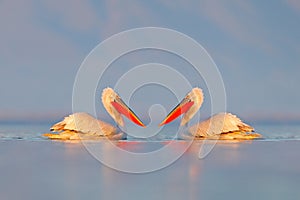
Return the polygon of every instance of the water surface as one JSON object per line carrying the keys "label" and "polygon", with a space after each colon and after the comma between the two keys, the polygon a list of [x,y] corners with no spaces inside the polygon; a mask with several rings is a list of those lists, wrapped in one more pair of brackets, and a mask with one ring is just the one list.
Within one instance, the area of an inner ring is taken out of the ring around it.
{"label": "water surface", "polygon": [[[47,140],[47,138],[41,136],[44,133],[49,132],[49,128],[53,125],[52,124],[44,123],[2,123],[0,126],[0,140]],[[264,138],[260,140],[272,141],[287,140],[300,140],[300,124],[254,124],[255,129],[258,133],[262,134]],[[174,139],[174,133],[172,136],[168,130],[161,133],[152,139],[156,141],[163,140]],[[141,140],[143,139],[135,138],[128,136],[128,140]],[[176,130],[175,128],[170,130]]]}
{"label": "water surface", "polygon": [[[72,143],[47,140],[40,135],[47,131],[51,124],[1,124],[0,133],[0,199],[16,200],[21,199],[35,200],[43,199],[47,200],[74,199],[120,199],[124,200],[157,199],[250,199],[300,199],[300,154],[300,125],[254,125],[259,133],[264,135],[266,139],[236,143],[223,141],[218,143],[205,159],[199,159],[198,154],[203,141],[195,141],[188,150],[174,163],[160,170],[151,173],[133,174],[121,172],[110,168],[93,157],[86,149],[82,143]],[[115,143],[127,150],[143,152],[151,151],[166,145],[165,141],[135,141],[130,140]],[[187,142],[178,140],[171,144],[175,151],[183,147]],[[117,159],[121,159],[111,154],[110,150],[103,148],[104,153]],[[97,145],[105,147],[107,141],[97,141]]]}

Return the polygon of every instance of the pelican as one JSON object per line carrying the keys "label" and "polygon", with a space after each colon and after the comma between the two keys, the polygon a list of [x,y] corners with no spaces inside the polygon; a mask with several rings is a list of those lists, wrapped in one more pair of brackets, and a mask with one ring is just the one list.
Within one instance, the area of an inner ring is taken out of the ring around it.
{"label": "pelican", "polygon": [[[192,138],[192,136],[198,139],[219,139],[230,140],[234,139],[241,140],[246,140],[258,138],[262,137],[259,133],[254,133],[254,128],[247,124],[243,122],[236,116],[230,113],[219,113],[204,121],[198,123],[188,128],[188,134],[182,136],[185,138]],[[192,118],[200,108],[202,104],[204,99],[202,90],[199,88],[193,88],[186,96],[167,116],[161,123],[160,126],[164,125],[171,122],[178,117],[183,114],[181,121],[180,126],[185,126]]]}
{"label": "pelican", "polygon": [[[57,133],[46,133],[42,135],[51,139],[71,140],[86,139],[94,139],[106,137],[112,139],[122,139],[124,136],[124,134],[118,130],[118,128],[110,124],[103,121],[97,119],[87,113],[75,113],[66,117],[61,121],[53,125],[50,130]],[[140,126],[145,127],[145,126],[142,122],[136,115],[123,101],[120,97],[114,90],[110,88],[105,88],[102,93],[102,102],[106,110],[109,114],[114,120],[118,126],[124,127],[124,122],[122,114],[133,122]]]}

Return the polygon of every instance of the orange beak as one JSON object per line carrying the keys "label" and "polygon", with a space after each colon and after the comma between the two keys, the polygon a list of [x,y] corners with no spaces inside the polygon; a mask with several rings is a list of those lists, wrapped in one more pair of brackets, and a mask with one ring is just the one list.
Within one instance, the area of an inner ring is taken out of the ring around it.
{"label": "orange beak", "polygon": [[115,101],[111,102],[112,106],[120,113],[122,114],[130,120],[136,124],[143,127],[146,127],[133,111],[121,100],[123,99],[116,99]]}
{"label": "orange beak", "polygon": [[192,105],[193,107],[194,102],[189,99],[185,98],[170,112],[167,116],[159,125],[160,126],[167,124],[171,122],[177,118],[181,115],[185,113],[189,110]]}

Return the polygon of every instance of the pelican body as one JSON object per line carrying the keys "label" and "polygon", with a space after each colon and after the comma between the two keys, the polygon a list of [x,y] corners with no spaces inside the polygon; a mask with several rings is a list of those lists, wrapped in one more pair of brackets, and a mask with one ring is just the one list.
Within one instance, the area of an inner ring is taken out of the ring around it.
{"label": "pelican body", "polygon": [[[88,139],[100,139],[104,138],[115,139],[120,139],[124,138],[125,134],[121,132],[118,128],[106,122],[97,119],[87,113],[75,113],[66,117],[61,121],[53,125],[50,130],[56,133],[47,133],[42,135],[51,139],[69,140]],[[126,105],[120,97],[114,90],[110,88],[105,88],[102,93],[102,102],[106,110],[109,114],[119,126],[124,127],[124,121],[122,115],[128,118],[133,122],[140,126],[146,127],[145,126],[132,110]]]}
{"label": "pelican body", "polygon": [[[188,134],[183,134],[182,137],[185,138],[206,139],[214,139],[233,140],[231,139],[244,140],[253,139],[263,137],[259,134],[254,132],[254,128],[247,124],[243,122],[236,116],[230,113],[219,113],[204,121],[198,123],[188,128]],[[183,126],[187,124],[200,108],[202,104],[204,99],[202,90],[199,88],[193,88],[191,92],[187,94],[185,98],[170,112],[160,125],[161,126],[169,123],[181,115],[183,115],[180,126]]]}

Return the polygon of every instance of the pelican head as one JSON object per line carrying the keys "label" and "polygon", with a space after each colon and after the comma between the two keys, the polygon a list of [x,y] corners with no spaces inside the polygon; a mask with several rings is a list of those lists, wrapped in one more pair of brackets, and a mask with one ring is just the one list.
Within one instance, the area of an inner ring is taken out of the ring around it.
{"label": "pelican head", "polygon": [[106,110],[118,125],[123,127],[124,125],[124,121],[121,115],[123,115],[129,119],[133,122],[140,126],[145,127],[145,126],[142,122],[131,109],[127,106],[116,92],[111,88],[105,88],[102,93],[102,102]]}
{"label": "pelican head", "polygon": [[160,126],[167,124],[174,120],[182,114],[184,114],[181,121],[180,126],[182,126],[186,124],[187,122],[191,120],[191,119],[196,113],[200,108],[203,102],[203,93],[201,89],[196,87],[197,88],[193,88],[186,96],[167,116],[160,124]]}

